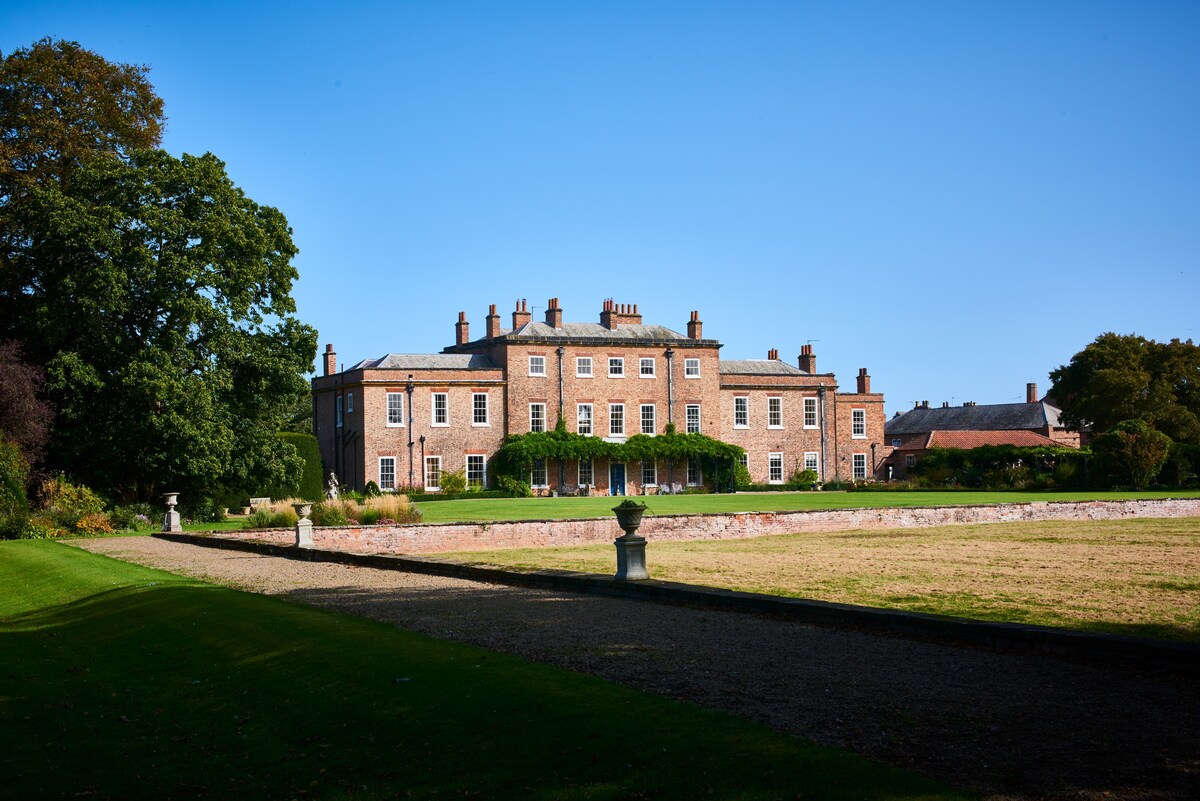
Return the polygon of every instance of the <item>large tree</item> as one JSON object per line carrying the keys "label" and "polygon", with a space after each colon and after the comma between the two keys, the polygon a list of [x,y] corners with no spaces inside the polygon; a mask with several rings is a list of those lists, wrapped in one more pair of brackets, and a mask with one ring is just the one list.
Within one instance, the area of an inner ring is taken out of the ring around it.
{"label": "large tree", "polygon": [[1089,424],[1096,433],[1109,431],[1123,421],[1142,420],[1177,442],[1200,443],[1200,346],[1176,339],[1162,343],[1135,335],[1120,335],[1109,332],[1101,335],[1073,357],[1068,365],[1061,366],[1050,374],[1053,383],[1050,393],[1061,407],[1066,424],[1074,428]]}
{"label": "large tree", "polygon": [[43,370],[25,362],[19,342],[4,339],[0,344],[0,442],[9,442],[19,450],[25,462],[35,464],[41,460],[48,437],[52,413],[49,406],[42,397],[42,389],[44,381]]}
{"label": "large tree", "polygon": [[23,344],[28,360],[46,369],[46,390],[58,413],[49,447],[50,464],[121,499],[146,499],[165,489],[206,496],[222,484],[245,489],[295,481],[302,467],[294,449],[273,436],[308,388],[303,378],[316,354],[316,332],[297,321],[290,288],[297,275],[291,261],[296,252],[286,220],[277,209],[256,204],[229,180],[222,162],[210,154],[178,158],[144,147],[158,142],[162,110],[140,67],[109,65],[76,44],[44,42],[6,58],[0,109],[0,128],[6,138],[5,194],[0,195],[0,225],[5,245],[0,272],[0,330]]}

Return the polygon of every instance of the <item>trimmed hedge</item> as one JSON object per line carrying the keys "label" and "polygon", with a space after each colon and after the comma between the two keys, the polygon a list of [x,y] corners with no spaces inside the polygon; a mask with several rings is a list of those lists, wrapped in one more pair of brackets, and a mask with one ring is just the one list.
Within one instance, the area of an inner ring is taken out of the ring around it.
{"label": "trimmed hedge", "polygon": [[304,462],[304,466],[298,487],[295,491],[279,486],[269,488],[264,494],[274,498],[294,496],[315,502],[324,499],[323,466],[317,441],[314,435],[292,432],[280,432],[275,435],[282,441],[293,446]]}
{"label": "trimmed hedge", "polygon": [[408,496],[411,502],[422,503],[427,502],[468,499],[508,498],[510,494],[502,490],[482,490],[458,493],[410,493]]}

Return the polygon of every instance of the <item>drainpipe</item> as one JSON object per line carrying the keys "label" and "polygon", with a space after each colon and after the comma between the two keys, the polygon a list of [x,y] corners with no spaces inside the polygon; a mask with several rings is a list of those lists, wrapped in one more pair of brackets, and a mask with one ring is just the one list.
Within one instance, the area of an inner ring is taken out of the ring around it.
{"label": "drainpipe", "polygon": [[826,462],[827,458],[825,396],[826,392],[825,386],[822,384],[818,386],[818,396],[820,428],[821,458],[819,464],[821,473],[820,479],[823,484],[826,479]]}
{"label": "drainpipe", "polygon": [[[563,346],[559,346],[556,350],[558,361],[558,418],[563,421],[565,426],[564,399],[564,392],[563,359],[565,350]],[[564,482],[564,464],[562,459],[558,459],[558,492],[561,494]]]}
{"label": "drainpipe", "polygon": [[411,488],[415,487],[414,480],[414,473],[413,450],[414,446],[413,433],[413,405],[412,407],[414,387],[412,374],[408,374],[406,385],[407,402],[408,424],[408,440],[407,444],[408,450],[409,476],[408,486]]}
{"label": "drainpipe", "polygon": [[[668,383],[668,425],[673,424],[674,418],[674,408],[675,404],[674,395],[674,385],[673,380],[674,373],[673,366],[674,350],[669,347],[665,352]],[[673,487],[674,483],[674,462],[673,458],[668,458],[668,481]]]}
{"label": "drainpipe", "polygon": [[[422,464],[422,489],[426,486],[427,478],[425,471],[425,445],[426,439],[425,435],[421,435],[419,439],[420,443]],[[440,485],[440,479],[439,481],[439,487]]]}

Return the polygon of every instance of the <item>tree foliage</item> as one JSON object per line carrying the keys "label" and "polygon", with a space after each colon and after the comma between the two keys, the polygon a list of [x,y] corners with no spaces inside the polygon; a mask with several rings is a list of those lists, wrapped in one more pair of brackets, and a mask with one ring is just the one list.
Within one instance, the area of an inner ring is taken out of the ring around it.
{"label": "tree foliage", "polygon": [[1175,441],[1200,444],[1200,346],[1176,339],[1163,344],[1134,335],[1119,335],[1111,332],[1103,334],[1051,374],[1053,384],[1050,393],[1061,407],[1065,424],[1074,428],[1090,425],[1095,433],[1107,432],[1124,420],[1143,420]]}
{"label": "tree foliage", "polygon": [[1143,419],[1120,422],[1109,431],[1093,437],[1092,450],[1096,457],[1097,469],[1102,471],[1112,483],[1131,485],[1137,489],[1143,489],[1151,484],[1167,461],[1171,448],[1171,438],[1153,428]]}
{"label": "tree foliage", "polygon": [[26,462],[36,464],[41,458],[48,438],[52,413],[50,407],[41,397],[44,375],[41,369],[24,361],[20,344],[13,340],[0,341],[0,442],[8,441],[18,448]]}

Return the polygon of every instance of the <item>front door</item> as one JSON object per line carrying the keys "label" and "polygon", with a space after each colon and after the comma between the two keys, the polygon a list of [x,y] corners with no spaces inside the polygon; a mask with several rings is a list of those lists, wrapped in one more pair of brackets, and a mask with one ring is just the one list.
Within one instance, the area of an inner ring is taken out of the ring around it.
{"label": "front door", "polygon": [[612,463],[610,466],[610,478],[609,483],[611,495],[625,495],[625,465],[622,463]]}

